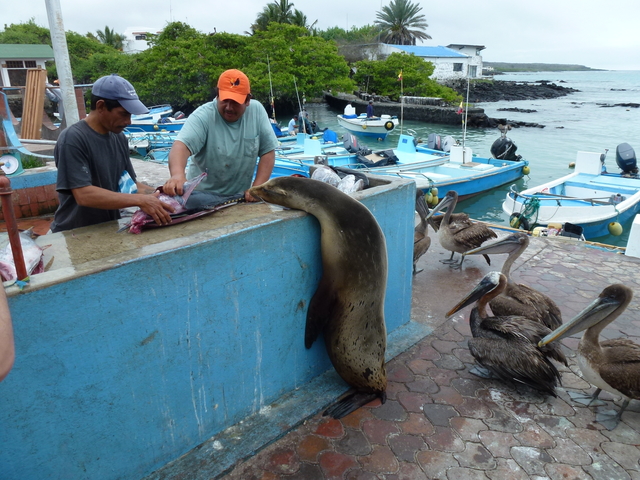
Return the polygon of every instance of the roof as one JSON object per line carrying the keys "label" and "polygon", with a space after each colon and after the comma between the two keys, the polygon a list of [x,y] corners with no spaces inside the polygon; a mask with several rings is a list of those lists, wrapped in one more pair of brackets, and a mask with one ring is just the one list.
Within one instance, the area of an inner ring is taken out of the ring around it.
{"label": "roof", "polygon": [[420,57],[437,57],[460,58],[468,58],[469,56],[456,51],[447,47],[441,46],[422,46],[400,45],[388,45],[390,46],[404,51],[408,53],[412,53]]}
{"label": "roof", "polygon": [[478,45],[460,44],[450,44],[446,47],[453,48],[459,48],[457,49],[466,48],[475,48],[480,50],[484,50],[486,47],[482,45]]}
{"label": "roof", "polygon": [[0,44],[0,58],[5,59],[37,59],[54,60],[54,53],[51,46],[43,44]]}

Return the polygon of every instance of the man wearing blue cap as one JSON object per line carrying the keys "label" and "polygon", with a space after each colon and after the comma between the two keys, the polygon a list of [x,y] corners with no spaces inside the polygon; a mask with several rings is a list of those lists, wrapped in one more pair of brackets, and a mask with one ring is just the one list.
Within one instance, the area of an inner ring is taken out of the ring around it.
{"label": "man wearing blue cap", "polygon": [[90,112],[85,119],[72,125],[61,133],[54,151],[55,163],[58,169],[57,188],[60,203],[51,226],[51,232],[57,232],[119,219],[121,208],[138,207],[151,216],[159,224],[169,224],[172,207],[160,201],[153,188],[136,181],[136,177],[129,155],[128,143],[123,131],[131,122],[131,115],[148,113],[148,109],[139,99],[132,84],[116,74],[98,78],[92,88]]}

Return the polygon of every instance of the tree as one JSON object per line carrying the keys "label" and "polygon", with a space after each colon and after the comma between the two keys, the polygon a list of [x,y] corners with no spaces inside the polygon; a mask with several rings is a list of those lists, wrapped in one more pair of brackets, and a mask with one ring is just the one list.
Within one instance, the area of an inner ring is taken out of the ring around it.
{"label": "tree", "polygon": [[401,45],[415,45],[417,39],[423,40],[432,38],[425,31],[428,26],[423,15],[418,14],[422,9],[418,4],[414,4],[409,0],[391,0],[390,4],[382,8],[382,11],[376,13],[377,20],[375,22],[381,29],[383,33],[383,40],[385,43]]}
{"label": "tree", "polygon": [[[353,78],[360,86],[367,86],[367,91],[397,99],[403,94],[407,96],[421,96],[438,97],[450,103],[460,102],[461,98],[459,94],[450,88],[441,85],[428,77],[433,74],[434,64],[412,54],[400,53],[393,53],[384,60],[372,61],[368,60],[357,62],[355,66],[357,71]],[[402,72],[402,83],[397,79]]]}
{"label": "tree", "polygon": [[251,35],[259,31],[266,31],[270,23],[275,23],[296,25],[305,28],[308,34],[313,34],[315,25],[317,20],[310,25],[307,24],[307,17],[299,10],[293,8],[294,4],[289,2],[289,0],[276,0],[266,5],[261,13],[259,14],[251,28]]}
{"label": "tree", "polygon": [[[126,40],[126,38],[123,34],[119,34],[107,26],[106,25],[104,31],[100,30],[96,30],[97,39],[103,44],[111,46],[117,50],[122,51]],[[91,33],[86,36],[90,37]]]}

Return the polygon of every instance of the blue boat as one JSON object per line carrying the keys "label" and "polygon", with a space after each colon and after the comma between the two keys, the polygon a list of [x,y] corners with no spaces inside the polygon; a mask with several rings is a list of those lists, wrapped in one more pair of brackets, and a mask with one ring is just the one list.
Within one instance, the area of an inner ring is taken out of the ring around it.
{"label": "blue boat", "polygon": [[591,152],[578,152],[574,172],[558,179],[519,192],[513,187],[507,195],[502,207],[514,223],[528,230],[537,225],[549,227],[554,224],[560,228],[568,223],[580,228],[585,239],[603,236],[613,233],[610,229],[633,218],[640,210],[640,180],[635,153],[629,144],[624,143],[617,146],[616,161],[620,171],[615,173],[608,173],[604,163],[605,155]]}
{"label": "blue boat", "polygon": [[173,113],[173,108],[169,105],[158,105],[149,108],[149,114],[131,115],[131,125],[126,128],[125,132],[133,133],[166,131],[167,132],[180,131],[186,120],[186,116],[180,111]]}

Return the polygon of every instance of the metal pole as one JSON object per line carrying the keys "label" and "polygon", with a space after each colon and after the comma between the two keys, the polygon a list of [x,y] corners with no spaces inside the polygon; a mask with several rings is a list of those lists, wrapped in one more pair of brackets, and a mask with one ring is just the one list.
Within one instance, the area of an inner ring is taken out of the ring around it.
{"label": "metal pole", "polygon": [[64,117],[67,127],[79,121],[79,117],[76,100],[73,80],[61,9],[59,0],[45,0],[52,43],[58,76],[60,81],[60,86],[62,94]]}
{"label": "metal pole", "polygon": [[10,181],[3,171],[0,170],[0,195],[3,215],[5,220],[8,235],[16,269],[17,280],[25,280],[28,276],[26,267],[19,233],[11,199],[12,191]]}

